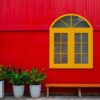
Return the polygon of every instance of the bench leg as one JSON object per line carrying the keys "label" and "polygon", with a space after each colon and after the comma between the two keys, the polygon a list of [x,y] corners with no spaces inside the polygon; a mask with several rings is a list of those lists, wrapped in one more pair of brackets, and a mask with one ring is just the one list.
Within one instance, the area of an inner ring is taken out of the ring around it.
{"label": "bench leg", "polygon": [[49,87],[47,87],[47,99],[49,96]]}
{"label": "bench leg", "polygon": [[81,92],[81,88],[78,88],[78,97],[81,98],[82,96]]}

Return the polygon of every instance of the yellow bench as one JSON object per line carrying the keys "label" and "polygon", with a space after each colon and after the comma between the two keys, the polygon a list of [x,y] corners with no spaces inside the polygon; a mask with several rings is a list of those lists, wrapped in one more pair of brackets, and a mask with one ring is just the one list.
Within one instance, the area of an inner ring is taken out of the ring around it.
{"label": "yellow bench", "polygon": [[46,84],[47,92],[47,97],[49,97],[49,89],[50,87],[59,88],[78,88],[78,96],[81,97],[82,96],[81,92],[81,88],[100,88],[100,84]]}

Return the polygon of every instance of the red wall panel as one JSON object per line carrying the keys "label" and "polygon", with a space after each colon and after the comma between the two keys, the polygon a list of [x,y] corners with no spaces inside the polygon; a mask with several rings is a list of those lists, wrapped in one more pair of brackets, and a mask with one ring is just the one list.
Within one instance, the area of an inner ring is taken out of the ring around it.
{"label": "red wall panel", "polygon": [[[24,70],[28,69],[29,71],[32,67],[36,67],[40,70],[45,67],[45,72],[47,76],[47,77],[43,85],[44,87],[45,83],[49,83],[47,82],[55,83],[53,82],[62,83],[100,83],[99,72],[100,74],[100,66],[99,62],[100,54],[100,30],[100,21],[99,19],[100,15],[99,11],[100,7],[100,0],[0,0],[0,51],[0,64],[4,64],[6,67],[9,63],[12,66],[20,67]],[[93,59],[94,57],[93,64],[94,64],[93,69],[88,69],[90,70],[84,69],[49,69],[49,32],[48,30],[52,22],[59,16],[68,13],[75,13],[83,16],[88,19],[93,26],[94,28],[94,34],[93,38],[94,42],[94,46]],[[9,86],[7,86],[7,89],[9,89]]]}
{"label": "red wall panel", "polygon": [[45,34],[45,32],[42,32],[42,35],[41,32],[0,32],[0,56],[2,56],[1,61],[0,59],[0,63],[7,65],[9,64],[13,65],[20,66],[24,69],[29,69],[33,66],[37,66],[36,67],[40,66],[45,68],[48,62],[47,59],[49,54],[48,53],[48,34]]}
{"label": "red wall panel", "polygon": [[[44,87],[45,83],[82,83],[100,83],[99,72],[100,74],[100,63],[99,65],[100,59],[99,61],[100,55],[100,42],[99,44],[100,38],[100,32],[98,31],[94,31],[94,38],[93,36],[94,42],[94,50],[93,54],[94,62],[93,69],[49,69],[49,33],[47,32],[38,32],[26,31],[28,32],[23,31],[19,32],[0,32],[0,64],[4,64],[5,66],[9,64],[11,64],[11,66],[16,66],[16,68],[20,66],[24,70],[29,70],[33,67],[37,67],[39,71],[40,70],[44,68],[46,73],[47,77],[43,85]],[[9,87],[8,88],[9,90]]]}
{"label": "red wall panel", "polygon": [[100,0],[0,0],[0,30],[34,30],[40,30],[38,29],[46,30],[44,29],[48,30],[50,25],[54,20],[55,19],[61,15],[69,13],[74,13],[79,14],[87,18],[92,24],[95,29],[100,29],[100,22],[99,18],[100,12],[99,14],[100,4]]}

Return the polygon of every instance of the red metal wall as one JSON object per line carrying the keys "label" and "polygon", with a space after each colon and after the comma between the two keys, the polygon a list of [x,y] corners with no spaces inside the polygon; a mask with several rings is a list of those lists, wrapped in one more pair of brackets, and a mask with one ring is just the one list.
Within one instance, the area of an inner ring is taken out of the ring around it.
{"label": "red metal wall", "polygon": [[[45,67],[45,72],[47,76],[46,81],[45,79],[44,85],[49,82],[54,83],[100,83],[99,72],[100,74],[100,42],[100,18],[99,20],[100,15],[99,11],[100,7],[100,0],[0,0],[0,64],[4,64],[5,66],[9,64],[13,66],[13,65],[17,67],[20,66],[24,69],[30,69],[33,67],[31,66],[36,67],[40,70]],[[50,25],[54,20],[55,19],[61,15],[66,14],[68,13],[74,13],[79,14],[83,16],[88,19],[93,26],[94,30],[94,37],[93,35],[94,43],[94,50],[93,54],[94,58],[93,62],[94,64],[93,69],[88,69],[90,70],[84,69],[80,70],[76,69],[49,69],[49,29]]]}
{"label": "red metal wall", "polygon": [[95,29],[96,28],[100,28],[100,22],[99,18],[100,12],[99,14],[100,4],[100,0],[0,0],[0,30],[34,30],[48,29],[53,20],[60,16],[61,15],[69,13],[76,13],[81,15],[85,17],[91,22]]}

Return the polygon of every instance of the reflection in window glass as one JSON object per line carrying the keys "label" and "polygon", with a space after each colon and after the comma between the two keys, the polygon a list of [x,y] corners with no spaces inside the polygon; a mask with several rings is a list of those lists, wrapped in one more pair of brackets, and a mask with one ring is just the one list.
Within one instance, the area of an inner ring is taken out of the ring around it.
{"label": "reflection in window glass", "polygon": [[82,18],[81,18],[78,16],[71,15],[69,16],[65,16],[61,18],[57,21],[55,23],[53,26],[53,28],[66,28],[64,27],[68,28],[70,27],[79,28],[88,28],[89,26],[87,22]]}
{"label": "reflection in window glass", "polygon": [[59,64],[59,63],[62,64],[67,63],[68,57],[68,42],[67,44],[68,40],[68,34],[66,33],[55,33],[54,36],[54,63]]}
{"label": "reflection in window glass", "polygon": [[76,16],[72,16],[72,26],[74,26],[78,24],[79,22],[83,21],[83,19]]}
{"label": "reflection in window glass", "polygon": [[60,53],[60,44],[55,44],[54,47],[54,52],[56,53]]}
{"label": "reflection in window glass", "polygon": [[60,33],[55,33],[54,36],[54,42],[60,42]]}
{"label": "reflection in window glass", "polygon": [[82,64],[87,63],[88,63],[88,33],[75,33],[75,61],[76,65],[78,62],[79,64],[84,63]]}
{"label": "reflection in window glass", "polygon": [[75,53],[81,53],[81,44],[75,44]]}
{"label": "reflection in window glass", "polygon": [[82,44],[82,53],[88,53],[88,44]]}
{"label": "reflection in window glass", "polygon": [[55,63],[60,63],[60,54],[55,54],[54,57],[54,63],[57,64]]}
{"label": "reflection in window glass", "polygon": [[84,64],[88,63],[88,54],[82,54],[82,63]]}
{"label": "reflection in window glass", "polygon": [[61,56],[62,60],[61,58],[61,63],[67,63],[68,62],[67,59],[68,59],[67,56],[68,58],[67,54],[62,54],[62,58]]}
{"label": "reflection in window glass", "polygon": [[68,25],[66,26],[70,26],[70,16],[66,16],[60,19],[62,20]]}
{"label": "reflection in window glass", "polygon": [[67,42],[68,40],[67,41],[68,36],[67,35],[69,34],[63,33],[62,34],[62,42]]}
{"label": "reflection in window glass", "polygon": [[80,23],[75,26],[75,27],[82,28],[89,27],[89,26],[85,21],[81,21]]}
{"label": "reflection in window glass", "polygon": [[62,53],[67,53],[68,52],[67,49],[68,51],[67,44],[62,44],[61,48],[62,46],[62,51],[61,49]]}
{"label": "reflection in window glass", "polygon": [[55,28],[64,27],[68,27],[66,25],[59,20],[52,26]]}
{"label": "reflection in window glass", "polygon": [[80,65],[81,63],[81,54],[75,54],[75,64],[79,63]]}
{"label": "reflection in window glass", "polygon": [[88,42],[88,33],[82,33],[82,42]]}
{"label": "reflection in window glass", "polygon": [[75,33],[75,42],[81,42],[81,34],[79,33]]}

